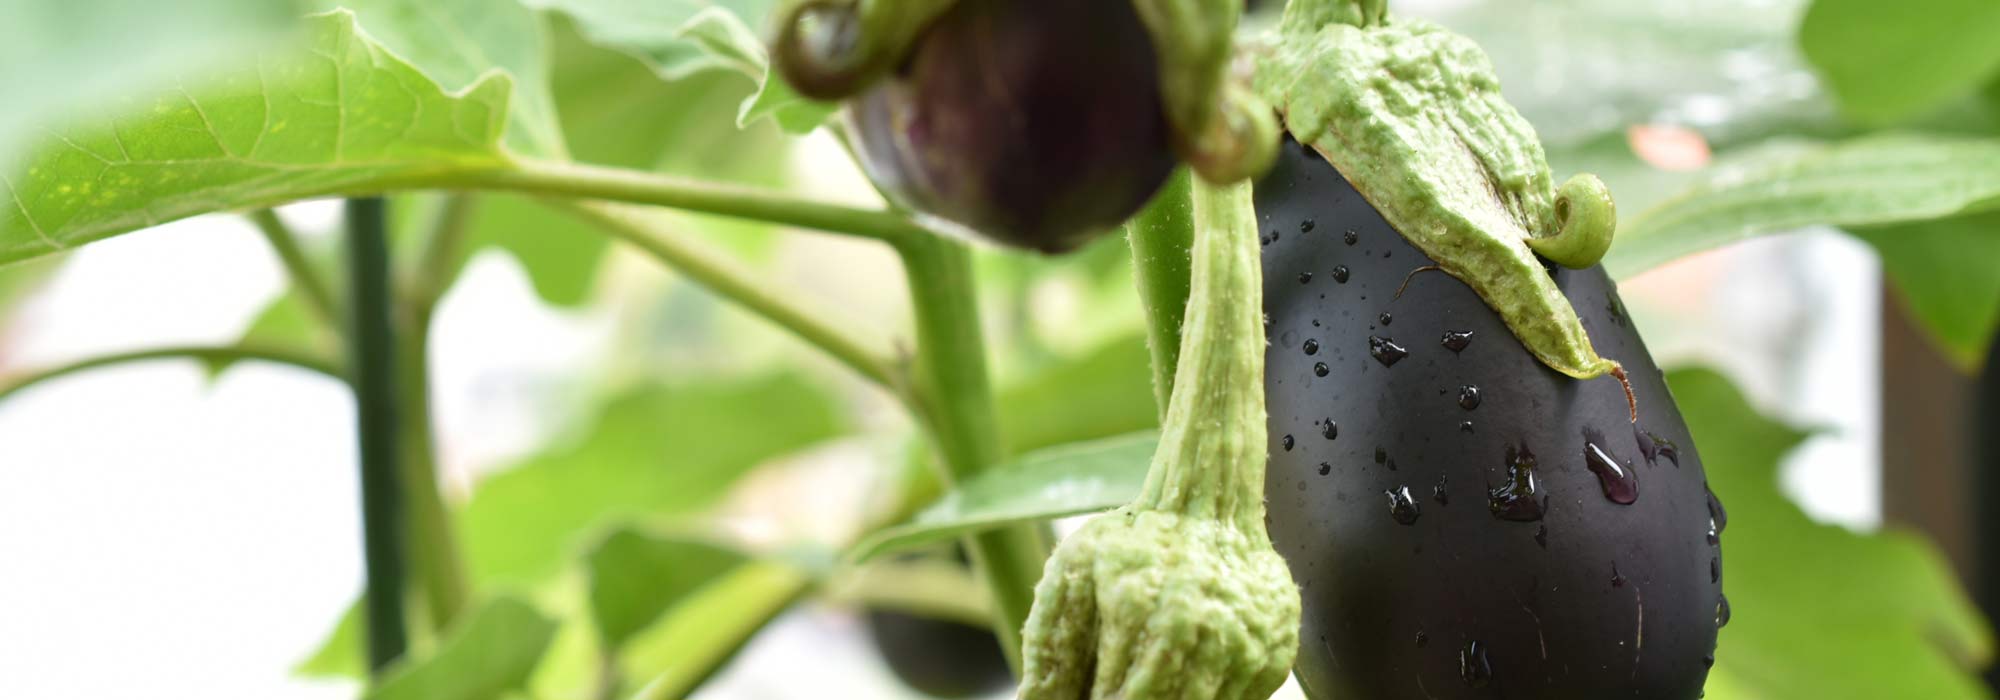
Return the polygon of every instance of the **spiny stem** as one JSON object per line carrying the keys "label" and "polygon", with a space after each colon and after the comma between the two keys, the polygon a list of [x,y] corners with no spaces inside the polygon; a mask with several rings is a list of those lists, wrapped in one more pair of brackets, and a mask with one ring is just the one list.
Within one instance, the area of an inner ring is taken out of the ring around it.
{"label": "spiny stem", "polygon": [[351,328],[349,347],[357,411],[364,555],[366,570],[365,601],[369,666],[378,673],[406,652],[407,641],[404,596],[406,575],[402,538],[401,429],[398,400],[395,335],[391,304],[389,251],[386,239],[386,205],[381,198],[348,199],[346,209]]}
{"label": "spiny stem", "polygon": [[690,239],[662,230],[657,221],[636,208],[606,203],[563,200],[543,200],[546,204],[590,222],[609,234],[636,247],[712,292],[772,321],[825,352],[866,379],[896,393],[902,391],[895,382],[891,363],[882,351],[874,349],[845,329],[846,324],[827,321],[825,313],[808,311],[794,301],[803,295],[788,292],[748,271],[722,253],[707,248]]}
{"label": "spiny stem", "polygon": [[294,231],[271,209],[261,209],[250,213],[247,217],[260,231],[277,256],[309,308],[320,320],[339,333],[341,325],[335,301],[329,287],[308,260]]}
{"label": "spiny stem", "polygon": [[1262,392],[1265,342],[1262,327],[1262,283],[1255,215],[1249,183],[1219,186],[1197,181],[1193,186],[1195,237],[1191,296],[1184,324],[1176,381],[1155,459],[1136,506],[1233,521],[1245,532],[1263,533],[1263,469],[1265,461],[1265,406]]}

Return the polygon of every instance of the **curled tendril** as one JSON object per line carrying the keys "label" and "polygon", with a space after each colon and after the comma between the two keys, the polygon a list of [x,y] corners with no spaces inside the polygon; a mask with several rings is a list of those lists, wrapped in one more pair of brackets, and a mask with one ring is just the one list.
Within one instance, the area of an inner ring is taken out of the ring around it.
{"label": "curled tendril", "polygon": [[797,0],[781,11],[777,37],[772,43],[773,63],[783,78],[800,94],[811,99],[832,101],[848,98],[862,91],[897,64],[929,23],[951,7],[953,0]]}
{"label": "curled tendril", "polygon": [[1615,204],[1606,185],[1594,175],[1583,173],[1569,178],[1558,190],[1553,209],[1555,234],[1528,238],[1526,242],[1533,251],[1545,258],[1569,268],[1581,269],[1595,265],[1606,254],[1613,240],[1617,219]]}

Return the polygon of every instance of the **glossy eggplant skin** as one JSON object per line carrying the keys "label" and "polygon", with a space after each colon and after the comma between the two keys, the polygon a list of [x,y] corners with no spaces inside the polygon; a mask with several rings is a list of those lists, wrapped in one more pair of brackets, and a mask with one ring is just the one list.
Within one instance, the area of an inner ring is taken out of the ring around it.
{"label": "glossy eggplant skin", "polygon": [[1066,252],[1121,224],[1162,185],[1175,164],[1160,95],[1153,43],[1129,1],[1077,2],[1070,0],[960,0],[927,29],[897,71],[849,103],[850,115],[863,166],[873,181],[902,205],[946,219],[1003,244],[1050,253]]}
{"label": "glossy eggplant skin", "polygon": [[[1442,271],[1417,271],[1432,261],[1397,234],[1329,163],[1289,139],[1274,170],[1256,184],[1256,204],[1263,230],[1270,454],[1266,488],[1270,534],[1302,589],[1305,616],[1296,671],[1310,697],[1371,700],[1574,699],[1692,700],[1699,697],[1714,652],[1722,594],[1719,544],[1710,544],[1711,513],[1703,466],[1667,388],[1602,268],[1571,270],[1548,266],[1602,355],[1624,362],[1638,399],[1639,421],[1630,424],[1625,396],[1614,379],[1573,380],[1539,364],[1470,288]],[[1623,485],[1588,468],[1587,443],[1637,480],[1637,497],[1627,506],[1606,495]],[[1510,463],[1533,463],[1534,494],[1509,498]],[[1460,350],[1450,349],[1448,333],[1468,333]]]}
{"label": "glossy eggplant skin", "polygon": [[869,632],[884,661],[903,683],[927,696],[941,698],[964,698],[993,693],[1012,686],[1015,682],[997,638],[991,630],[954,621],[938,620],[890,610],[871,610],[866,613]]}

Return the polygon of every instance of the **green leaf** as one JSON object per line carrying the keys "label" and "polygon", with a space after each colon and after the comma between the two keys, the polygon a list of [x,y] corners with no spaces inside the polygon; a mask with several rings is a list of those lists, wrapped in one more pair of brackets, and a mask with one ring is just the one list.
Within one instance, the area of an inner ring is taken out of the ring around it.
{"label": "green leaf", "polygon": [[505,143],[514,153],[559,159],[567,154],[549,84],[548,54],[538,13],[518,3],[481,0],[316,0],[324,7],[344,6],[355,13],[368,35],[395,55],[411,63],[447,91],[458,91],[478,82],[499,69],[513,78],[514,91]]}
{"label": "green leaf", "polygon": [[1140,491],[1158,441],[1157,432],[1145,432],[1056,447],[1024,455],[963,483],[906,523],[876,531],[853,548],[850,555],[857,560],[1023,522],[1039,521],[1113,508],[1131,501]]}
{"label": "green leaf", "polygon": [[1919,320],[1943,354],[1969,374],[1977,372],[1986,354],[1986,347],[2000,323],[2000,212],[1986,212],[1962,217],[1892,226],[1855,228],[1852,232],[1877,250],[1885,272],[1894,282],[1898,300]]}
{"label": "green leaf", "polygon": [[194,70],[274,42],[296,27],[296,5],[268,0],[177,0],[173,2],[130,2],[126,0],[0,0],[0,95],[6,96],[6,109],[0,109],[0,169],[12,164],[20,146],[34,138],[36,131],[69,116],[88,113],[106,99],[153,86],[180,72]]}
{"label": "green leaf", "polygon": [[479,485],[460,518],[470,569],[478,582],[531,580],[553,572],[569,552],[603,524],[640,518],[685,515],[710,504],[751,468],[767,460],[838,435],[843,430],[838,404],[818,386],[792,374],[757,379],[649,386],[631,390],[610,400],[580,439],[531,458]]}
{"label": "green leaf", "polygon": [[364,625],[361,601],[357,600],[347,607],[312,655],[295,666],[291,672],[301,677],[335,679],[361,679],[367,676],[367,667],[363,657]]}
{"label": "green leaf", "polygon": [[743,102],[738,113],[738,124],[746,127],[768,116],[790,133],[807,133],[819,127],[838,106],[803,99],[770,72],[767,50],[751,27],[762,23],[771,3],[761,0],[714,3],[701,0],[650,1],[646,0],[528,0],[534,5],[571,15],[588,38],[601,45],[625,51],[645,60],[662,79],[675,80],[706,70],[723,69],[741,73],[757,83],[758,92]]}
{"label": "green leaf", "polygon": [[[594,46],[579,38],[570,22],[557,18],[550,30],[553,57],[554,93],[565,139],[574,158],[592,163],[764,186],[778,185],[785,168],[786,139],[774,128],[737,129],[732,108],[750,89],[739,77],[714,71],[666,83],[634,57]],[[504,249],[522,264],[539,295],[550,304],[573,306],[587,301],[610,240],[587,224],[520,195],[482,194],[470,225],[467,254],[486,248]],[[763,246],[772,238],[768,225],[708,218],[691,227],[715,234],[739,250]],[[651,215],[670,220],[687,220],[684,215],[658,209]]]}
{"label": "green leaf", "polygon": [[594,617],[606,647],[614,650],[634,634],[642,630],[686,596],[747,560],[740,552],[700,540],[655,538],[630,529],[621,529],[606,537],[588,556],[590,599]]}
{"label": "green leaf", "polygon": [[1873,0],[1814,0],[1799,29],[1800,48],[1825,79],[1846,114],[1866,123],[1884,124],[1911,117],[1972,93],[2000,69],[2000,4],[1987,0],[1902,0],[1886,13],[1884,5]]}
{"label": "green leaf", "polygon": [[2000,205],[2000,139],[1889,133],[1830,144],[1777,144],[1714,168],[1689,189],[1644,212],[1623,225],[1604,265],[1616,277],[1625,278],[1680,256],[1760,234],[1782,232],[1813,225],[1856,226],[1923,221],[1979,211]]}
{"label": "green leaf", "polygon": [[309,37],[296,49],[250,57],[216,80],[185,79],[186,89],[165,89],[105,111],[106,116],[76,122],[42,143],[21,169],[0,177],[0,262],[24,259],[155,224],[216,210],[263,207],[325,193],[387,185],[402,179],[454,169],[499,167],[508,163],[499,146],[511,89],[506,76],[492,75],[452,95],[358,31],[351,13],[335,12],[311,18]]}
{"label": "green leaf", "polygon": [[1008,454],[1157,428],[1158,418],[1151,387],[1150,356],[1143,335],[1129,334],[1111,340],[1086,354],[1054,364],[999,392],[997,403],[998,420]]}
{"label": "green leaf", "polygon": [[[1704,370],[1681,370],[1667,377],[1709,471],[1710,486],[1726,506],[1729,519],[1723,535],[1725,590],[1735,614],[1720,635],[1715,671],[1721,683],[1711,684],[1708,696],[1719,700],[1813,698],[1987,698],[1976,671],[1992,655],[1991,633],[1939,554],[1921,538],[1899,530],[1868,535],[1814,522],[1780,493],[1778,461],[1805,437],[1802,433],[1758,414],[1723,376]],[[1900,466],[1889,463],[1884,471],[1894,474]]]}
{"label": "green leaf", "polygon": [[739,650],[760,629],[806,591],[811,580],[803,570],[775,560],[755,560],[737,567],[687,598],[666,615],[629,639],[618,662],[628,687],[644,688],[640,698],[683,698]]}
{"label": "green leaf", "polygon": [[451,631],[432,654],[393,666],[376,687],[364,696],[365,700],[488,700],[522,687],[553,638],[558,625],[527,603],[511,597],[498,597],[481,605]]}

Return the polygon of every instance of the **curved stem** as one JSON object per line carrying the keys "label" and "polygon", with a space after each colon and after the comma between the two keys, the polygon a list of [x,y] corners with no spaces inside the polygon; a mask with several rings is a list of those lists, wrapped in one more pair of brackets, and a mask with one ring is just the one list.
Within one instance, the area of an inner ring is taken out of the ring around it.
{"label": "curved stem", "polygon": [[442,174],[431,178],[433,185],[465,189],[489,189],[662,206],[695,212],[755,220],[891,242],[930,235],[927,229],[890,211],[865,209],[799,199],[786,193],[659,174],[582,164],[528,161],[515,168]]}
{"label": "curved stem", "polygon": [[[934,440],[951,482],[965,481],[994,466],[1002,457],[985,357],[985,347],[973,282],[970,251],[963,243],[937,236],[912,237],[898,244],[914,308],[918,347],[914,409]],[[1024,526],[979,534],[968,538],[965,545],[976,570],[983,576],[993,600],[995,630],[1013,668],[1020,670],[1020,633],[1032,606],[1034,586],[1039,579],[1051,545],[1041,527]]]}
{"label": "curved stem", "polygon": [[477,196],[459,192],[448,197],[431,227],[422,252],[404,288],[398,315],[398,394],[405,432],[403,478],[408,500],[408,534],[412,558],[432,631],[443,631],[466,609],[471,596],[469,577],[448,506],[439,485],[435,427],[431,410],[431,384],[428,353],[435,308],[457,274]]}
{"label": "curved stem", "polygon": [[423,309],[434,308],[454,279],[464,253],[471,220],[477,204],[478,196],[468,193],[455,193],[448,196],[432,226],[424,248],[414,268],[405,298],[412,307]]}
{"label": "curved stem", "polygon": [[378,673],[404,654],[407,644],[404,592],[406,559],[402,548],[403,514],[401,431],[396,365],[396,341],[391,307],[389,254],[386,232],[386,204],[381,198],[360,198],[347,201],[347,240],[352,320],[349,347],[357,412],[364,553],[366,568],[365,601],[369,666]]}
{"label": "curved stem", "polygon": [[774,289],[772,284],[740,268],[736,262],[685,237],[669,235],[640,211],[612,204],[558,200],[544,200],[549,205],[586,220],[685,275],[712,292],[774,322],[876,384],[898,392],[891,363],[882,352],[872,349],[838,324],[824,321],[825,314],[808,311],[791,301],[799,296]]}
{"label": "curved stem", "polygon": [[311,265],[297,239],[295,232],[271,209],[260,209],[246,216],[257,227],[271,247],[309,307],[320,320],[337,331],[342,327],[333,295],[325,281]]}
{"label": "curved stem", "polygon": [[334,361],[307,351],[247,345],[189,345],[162,347],[93,357],[66,364],[35,370],[0,382],[0,401],[32,386],[64,376],[113,365],[161,359],[193,359],[211,365],[250,360],[268,362],[299,368],[345,382],[347,378]]}
{"label": "curved stem", "polygon": [[1192,175],[1187,169],[1178,170],[1150,203],[1127,224],[1127,237],[1132,250],[1136,284],[1146,318],[1155,398],[1159,414],[1164,418],[1172,391],[1181,342],[1181,330],[1190,293],[1191,252],[1193,244]]}

